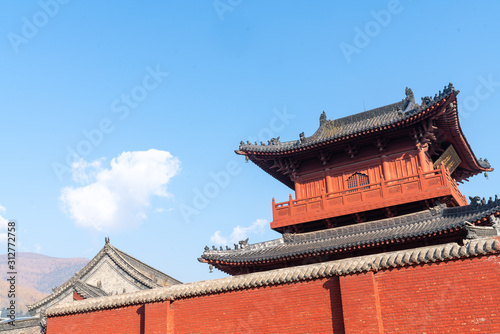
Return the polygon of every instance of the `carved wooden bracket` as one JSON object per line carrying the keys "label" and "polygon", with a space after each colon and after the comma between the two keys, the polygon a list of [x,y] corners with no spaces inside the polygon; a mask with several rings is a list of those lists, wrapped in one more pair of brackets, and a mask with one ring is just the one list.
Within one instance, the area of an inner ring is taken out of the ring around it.
{"label": "carved wooden bracket", "polygon": [[352,158],[354,158],[357,154],[359,150],[359,147],[357,145],[353,145],[349,144],[345,149],[346,153]]}
{"label": "carved wooden bracket", "polygon": [[375,145],[381,153],[386,147],[388,143],[388,140],[386,139],[380,138],[382,137],[377,137]]}
{"label": "carved wooden bracket", "polygon": [[439,141],[438,137],[441,132],[438,127],[433,124],[433,119],[429,118],[421,123],[421,126],[413,128],[409,135],[414,140],[417,147],[422,147],[426,145],[431,146],[439,146]]}
{"label": "carved wooden bracket", "polygon": [[333,156],[333,154],[332,152],[328,152],[324,150],[321,150],[319,154],[319,158],[323,165],[325,165],[330,161]]}
{"label": "carved wooden bracket", "polygon": [[296,159],[290,158],[275,158],[273,162],[273,165],[269,168],[273,169],[277,169],[277,172],[282,172],[282,174],[286,175],[290,175],[290,177],[297,172],[298,169],[301,161]]}

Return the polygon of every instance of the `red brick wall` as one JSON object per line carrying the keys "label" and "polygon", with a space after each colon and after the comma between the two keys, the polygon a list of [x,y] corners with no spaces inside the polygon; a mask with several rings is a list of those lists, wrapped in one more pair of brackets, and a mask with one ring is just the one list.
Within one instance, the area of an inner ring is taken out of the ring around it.
{"label": "red brick wall", "polygon": [[353,275],[340,277],[340,284],[345,327],[346,333],[383,333],[381,313],[377,286],[373,272],[367,272]]}
{"label": "red brick wall", "polygon": [[380,272],[375,275],[378,286],[385,333],[482,333],[500,333],[500,259],[498,255],[474,258],[409,267]]}
{"label": "red brick wall", "polygon": [[102,333],[111,334],[146,333],[150,334],[157,333],[166,333],[166,327],[169,302],[154,303],[143,305],[136,305],[124,307],[116,309],[106,310],[70,315],[59,317],[50,317],[47,321],[47,334],[55,334]]}
{"label": "red brick wall", "polygon": [[172,304],[174,315],[176,334],[187,333],[253,333],[257,334],[272,333],[344,333],[338,279],[336,278],[304,282],[281,286],[275,286],[223,293],[175,301]]}
{"label": "red brick wall", "polygon": [[48,333],[112,333],[259,333],[345,333],[361,333],[500,333],[500,255],[493,255],[438,263],[431,263],[376,272],[372,272],[290,284],[250,289],[176,300],[121,308],[67,316],[48,318]]}

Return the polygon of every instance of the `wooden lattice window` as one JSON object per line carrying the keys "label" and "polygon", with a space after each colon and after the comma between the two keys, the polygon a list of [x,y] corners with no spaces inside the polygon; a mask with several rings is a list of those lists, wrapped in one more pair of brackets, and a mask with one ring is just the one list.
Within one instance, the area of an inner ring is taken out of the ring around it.
{"label": "wooden lattice window", "polygon": [[[347,179],[347,183],[348,189],[355,188],[365,185],[369,185],[369,177],[365,174],[359,173],[355,173]],[[358,191],[358,189],[353,189],[348,192],[353,192]],[[369,187],[364,187],[366,188],[360,188],[362,189],[366,189]]]}

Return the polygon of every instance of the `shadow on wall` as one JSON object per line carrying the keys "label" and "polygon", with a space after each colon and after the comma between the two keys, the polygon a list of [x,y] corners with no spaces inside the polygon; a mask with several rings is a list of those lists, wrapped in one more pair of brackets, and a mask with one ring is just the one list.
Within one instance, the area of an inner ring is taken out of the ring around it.
{"label": "shadow on wall", "polygon": [[142,305],[141,307],[137,309],[136,313],[140,316],[140,334],[145,334],[145,305]]}
{"label": "shadow on wall", "polygon": [[332,333],[345,333],[343,317],[341,294],[339,277],[336,276],[331,278],[323,284],[323,288],[329,291],[330,296],[330,300],[332,323]]}

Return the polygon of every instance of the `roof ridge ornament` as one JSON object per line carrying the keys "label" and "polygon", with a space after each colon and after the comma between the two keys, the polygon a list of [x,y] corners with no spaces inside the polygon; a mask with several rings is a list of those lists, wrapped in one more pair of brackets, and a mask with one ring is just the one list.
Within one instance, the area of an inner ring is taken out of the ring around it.
{"label": "roof ridge ornament", "polygon": [[494,237],[499,235],[498,220],[494,215],[490,215],[490,221],[492,222],[492,226],[476,226],[468,221],[464,221],[464,227],[467,232],[466,239],[476,239],[481,238]]}
{"label": "roof ridge ornament", "polygon": [[305,136],[304,132],[301,132],[299,135],[299,141],[301,144],[305,142],[306,139]]}
{"label": "roof ridge ornament", "polygon": [[325,111],[324,110],[320,116],[320,126],[321,126],[326,123],[327,120]]}
{"label": "roof ridge ornament", "polygon": [[443,91],[439,91],[439,93],[434,95],[434,97],[426,96],[422,97],[422,102],[421,104],[422,108],[426,108],[431,105],[440,100],[448,96],[453,93],[457,94],[460,92],[459,91],[455,89],[452,83],[449,83],[449,85],[444,87]]}
{"label": "roof ridge ornament", "polygon": [[438,201],[436,201],[436,206],[433,207],[429,209],[431,213],[432,216],[435,216],[443,213],[444,209],[446,209],[447,206],[446,203],[441,203]]}
{"label": "roof ridge ornament", "polygon": [[415,103],[414,95],[412,89],[408,87],[406,87],[405,92],[406,96],[406,100],[411,102],[414,103]]}
{"label": "roof ridge ornament", "polygon": [[268,141],[268,145],[278,145],[280,142],[280,136],[276,137],[278,138],[272,138]]}
{"label": "roof ridge ornament", "polygon": [[490,218],[490,222],[492,227],[496,230],[498,235],[500,235],[500,218],[497,217],[493,214],[491,214],[489,218]]}
{"label": "roof ridge ornament", "polygon": [[241,240],[238,242],[240,246],[240,250],[241,249],[245,248],[248,244],[249,238],[244,239],[246,240]]}

